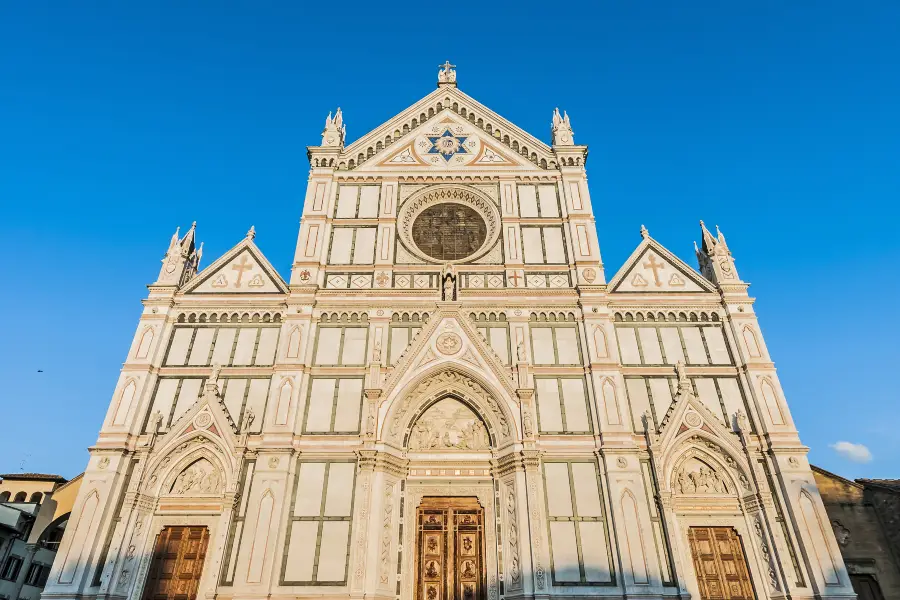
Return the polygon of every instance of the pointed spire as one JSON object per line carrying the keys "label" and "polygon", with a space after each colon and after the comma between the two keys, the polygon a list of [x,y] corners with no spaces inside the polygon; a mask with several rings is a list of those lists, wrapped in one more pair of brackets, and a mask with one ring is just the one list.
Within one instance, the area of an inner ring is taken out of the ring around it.
{"label": "pointed spire", "polygon": [[727,244],[724,236],[721,232],[718,225],[715,226],[716,229],[717,237],[719,244],[721,244],[724,248],[724,249],[730,253],[728,250]]}
{"label": "pointed spire", "polygon": [[701,219],[700,223],[702,236],[702,243],[700,248],[695,248],[701,272],[707,279],[714,283],[719,284],[724,282],[729,283],[736,283],[740,281],[736,271],[735,263],[724,237],[717,225],[715,227],[716,237],[706,228],[705,224]]}
{"label": "pointed spire", "polygon": [[563,115],[561,116],[558,108],[555,108],[552,121],[551,132],[553,145],[560,146],[569,146],[574,145],[574,134],[572,130],[570,121],[567,112],[563,111]]}
{"label": "pointed spire", "polygon": [[322,134],[322,146],[333,147],[343,147],[346,134],[346,128],[343,122],[342,112],[339,106],[333,116],[331,112],[329,112],[325,122],[325,127]]}
{"label": "pointed spire", "polygon": [[250,240],[251,241],[255,238],[256,234],[255,227],[251,225],[250,229],[247,231],[246,235],[246,239]]}
{"label": "pointed spire", "polygon": [[640,230],[641,237],[644,239],[648,239],[650,237],[648,229],[642,224]]}
{"label": "pointed spire", "polygon": [[180,286],[195,274],[199,263],[199,257],[195,247],[196,221],[194,221],[189,230],[183,237],[179,239],[180,228],[177,228],[175,233],[172,237],[166,253],[162,260],[163,266],[155,284],[161,285],[171,285]]}

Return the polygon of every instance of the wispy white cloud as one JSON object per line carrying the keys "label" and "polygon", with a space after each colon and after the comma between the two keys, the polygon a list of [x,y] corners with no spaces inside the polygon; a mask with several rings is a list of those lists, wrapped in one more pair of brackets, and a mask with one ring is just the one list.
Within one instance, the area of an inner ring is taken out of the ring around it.
{"label": "wispy white cloud", "polygon": [[844,441],[839,441],[829,446],[839,454],[848,460],[859,463],[867,463],[871,461],[873,457],[870,451],[865,445]]}

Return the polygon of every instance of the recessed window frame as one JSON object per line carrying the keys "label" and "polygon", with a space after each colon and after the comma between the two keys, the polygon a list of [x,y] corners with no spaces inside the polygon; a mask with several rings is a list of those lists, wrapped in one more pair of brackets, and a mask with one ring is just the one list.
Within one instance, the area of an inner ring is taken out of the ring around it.
{"label": "recessed window frame", "polygon": [[[546,531],[550,552],[551,570],[551,579],[554,585],[563,586],[582,586],[615,587],[617,583],[614,555],[610,537],[610,528],[607,519],[608,510],[603,483],[596,460],[560,459],[542,460],[541,475],[544,487],[544,506],[546,514]],[[607,551],[607,555],[610,578],[609,582],[590,581],[586,579],[579,523],[583,522],[600,522],[603,526]],[[557,580],[553,551],[553,545],[550,522],[574,522],[575,526],[576,545],[578,554],[580,582]],[[595,517],[586,517],[578,515],[577,501],[572,464],[591,464],[593,466],[602,514]],[[545,465],[549,464],[567,464],[570,500],[573,516],[551,516]]]}

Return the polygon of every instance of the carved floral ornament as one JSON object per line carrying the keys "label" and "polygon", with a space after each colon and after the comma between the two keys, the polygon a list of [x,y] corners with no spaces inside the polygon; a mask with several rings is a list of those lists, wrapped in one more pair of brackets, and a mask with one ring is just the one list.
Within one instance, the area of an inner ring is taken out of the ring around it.
{"label": "carved floral ornament", "polygon": [[458,259],[444,262],[469,262],[484,256],[496,243],[500,234],[500,215],[496,204],[486,195],[477,189],[461,185],[438,185],[427,187],[413,194],[401,207],[398,216],[398,231],[404,246],[419,258],[431,264],[437,260],[420,249],[413,238],[413,225],[417,217],[427,209],[442,204],[459,204],[473,211],[484,220],[486,231],[483,243],[469,255]]}
{"label": "carved floral ornament", "polygon": [[[430,414],[431,409],[440,405],[442,414],[444,399],[449,397],[461,407],[465,405],[472,418],[463,419],[471,422],[454,421],[447,426],[447,417],[440,421],[448,434],[449,443],[448,447],[469,446],[474,449],[490,443],[492,434],[506,441],[513,435],[509,420],[494,397],[477,382],[462,373],[452,370],[444,370],[422,381],[400,401],[390,418],[391,424],[387,433],[389,438],[399,444],[403,442],[408,426],[410,430],[409,441],[411,445],[423,445],[422,449],[438,447],[445,443],[444,431],[437,431],[437,425],[432,426],[431,437],[426,436],[423,427],[418,427],[422,419]],[[432,445],[435,433],[439,434],[441,439],[437,446]],[[482,421],[477,415],[478,411],[486,418]],[[420,407],[426,407],[419,412],[415,410]],[[414,419],[417,427],[411,426]]]}

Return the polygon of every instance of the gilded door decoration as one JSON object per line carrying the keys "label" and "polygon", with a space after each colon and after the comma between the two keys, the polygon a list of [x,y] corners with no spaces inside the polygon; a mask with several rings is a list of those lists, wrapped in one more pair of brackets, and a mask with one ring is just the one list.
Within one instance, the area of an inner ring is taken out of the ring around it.
{"label": "gilded door decoration", "polygon": [[142,595],[143,600],[196,600],[198,588],[208,543],[209,535],[206,527],[175,526],[164,528],[157,539],[147,581]]}
{"label": "gilded door decoration", "polygon": [[484,600],[485,576],[483,541],[484,514],[476,498],[465,497],[448,498],[424,498],[417,511],[416,600]]}
{"label": "gilded door decoration", "polygon": [[699,588],[701,600],[753,600],[754,596],[751,582],[740,538],[732,527],[690,527],[689,534],[691,551]]}

